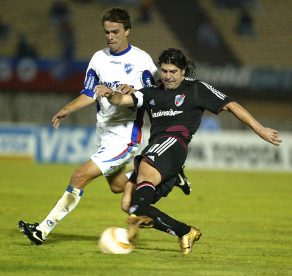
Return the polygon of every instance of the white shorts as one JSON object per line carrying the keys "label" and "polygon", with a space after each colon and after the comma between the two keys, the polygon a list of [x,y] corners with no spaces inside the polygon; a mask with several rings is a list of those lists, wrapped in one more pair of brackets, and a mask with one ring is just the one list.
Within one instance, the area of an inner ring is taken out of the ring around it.
{"label": "white shorts", "polygon": [[112,174],[120,169],[125,165],[132,161],[138,149],[138,145],[130,145],[124,142],[122,138],[116,135],[113,134],[109,135],[105,135],[101,141],[100,145],[95,153],[91,156],[91,160],[98,166],[104,176],[108,176]]}

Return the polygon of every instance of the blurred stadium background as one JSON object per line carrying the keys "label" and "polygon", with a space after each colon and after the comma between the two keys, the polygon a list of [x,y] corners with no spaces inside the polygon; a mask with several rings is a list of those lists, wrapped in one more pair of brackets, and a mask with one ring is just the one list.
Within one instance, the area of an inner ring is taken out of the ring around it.
{"label": "blurred stadium background", "polygon": [[[63,0],[0,0],[0,162],[1,184],[0,275],[118,275],[132,275],[138,272],[143,275],[292,275],[291,240],[292,104],[292,53],[291,48],[292,0]],[[281,147],[275,147],[261,140],[229,114],[205,115],[199,132],[190,146],[186,173],[193,184],[193,191],[188,199],[176,188],[167,199],[158,203],[162,210],[200,227],[204,234],[190,258],[181,257],[175,240],[161,232],[141,231],[135,253],[125,256],[98,254],[96,242],[102,230],[113,225],[124,227],[125,215],[119,211],[120,199],[109,191],[104,179],[88,187],[82,205],[65,220],[42,248],[32,247],[15,228],[18,219],[40,222],[62,192],[75,166],[89,157],[95,150],[95,106],[74,113],[63,122],[63,126],[56,132],[50,126],[51,118],[63,105],[77,96],[82,88],[87,64],[95,51],[105,47],[104,33],[100,23],[100,14],[109,6],[122,6],[128,8],[133,18],[133,29],[130,39],[131,43],[149,52],[155,61],[163,49],[171,47],[180,48],[199,65],[199,77],[236,99],[264,124],[279,130],[283,139]],[[66,23],[52,15],[53,6]],[[249,170],[237,172],[230,169]],[[28,158],[37,162],[27,162]]]}
{"label": "blurred stadium background", "polygon": [[[178,1],[158,0],[48,0],[44,1],[38,0],[1,0],[0,6],[0,155],[23,154],[27,151],[33,151],[39,161],[48,152],[38,153],[29,140],[24,146],[23,137],[33,132],[36,127],[49,126],[52,115],[66,103],[77,96],[81,90],[87,64],[95,51],[105,47],[104,33],[100,21],[100,15],[105,8],[112,6],[126,7],[131,13],[133,20],[133,28],[130,38],[130,42],[148,52],[155,61],[162,50],[171,47],[180,48],[199,65],[199,79],[204,80],[237,100],[251,112],[261,122],[284,133],[291,141],[292,123],[292,54],[291,49],[292,1],[254,0],[182,0]],[[206,114],[202,123],[202,130],[212,133],[225,133],[230,138],[229,131],[245,131],[247,128],[228,114],[217,116]],[[77,112],[64,121],[64,125],[70,127],[82,127],[86,129],[86,134],[90,133],[95,124],[95,108],[91,107]],[[292,169],[292,147],[291,142],[285,150],[285,168]],[[48,127],[46,134],[37,134],[37,140],[46,136],[48,141],[54,136]],[[52,12],[52,8],[57,2],[57,15]],[[87,148],[87,155],[95,149]],[[255,144],[248,152],[254,150]],[[72,157],[72,161],[80,161]],[[270,153],[277,157],[277,153]]]}

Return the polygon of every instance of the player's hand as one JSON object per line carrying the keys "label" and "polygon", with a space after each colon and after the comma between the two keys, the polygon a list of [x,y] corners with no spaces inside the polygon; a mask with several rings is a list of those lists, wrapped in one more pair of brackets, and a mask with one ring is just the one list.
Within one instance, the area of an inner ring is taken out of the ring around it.
{"label": "player's hand", "polygon": [[59,127],[61,120],[65,119],[69,114],[67,110],[63,108],[64,109],[62,109],[57,113],[53,116],[52,120],[52,124],[55,129],[59,128]]}
{"label": "player's hand", "polygon": [[106,86],[102,85],[96,85],[93,90],[94,90],[96,97],[107,97],[107,98],[113,95],[114,91],[110,88]]}
{"label": "player's hand", "polygon": [[131,94],[135,92],[136,90],[134,88],[127,84],[123,84],[121,85],[116,89],[120,91],[121,91],[122,94]]}
{"label": "player's hand", "polygon": [[274,129],[263,127],[258,133],[263,139],[272,144],[276,146],[279,146],[282,141],[279,137],[278,131]]}

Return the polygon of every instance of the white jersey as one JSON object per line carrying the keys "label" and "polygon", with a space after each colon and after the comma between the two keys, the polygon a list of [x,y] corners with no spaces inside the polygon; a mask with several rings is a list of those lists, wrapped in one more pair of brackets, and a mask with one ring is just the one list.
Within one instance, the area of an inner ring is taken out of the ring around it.
{"label": "white jersey", "polygon": [[[116,88],[122,84],[126,84],[130,85],[136,89],[151,85],[157,77],[157,69],[149,54],[139,48],[129,45],[129,47],[124,51],[120,53],[111,53],[109,48],[106,48],[95,53],[92,58],[87,68],[86,77],[84,84],[84,88],[81,93],[94,98],[93,88],[99,83],[112,88]],[[97,99],[97,126],[99,129],[99,134],[102,138],[103,133],[111,132],[117,134],[122,138],[127,140],[127,143],[136,144],[141,143],[141,130],[143,123],[143,115],[129,108],[115,106],[110,104],[106,97]]]}

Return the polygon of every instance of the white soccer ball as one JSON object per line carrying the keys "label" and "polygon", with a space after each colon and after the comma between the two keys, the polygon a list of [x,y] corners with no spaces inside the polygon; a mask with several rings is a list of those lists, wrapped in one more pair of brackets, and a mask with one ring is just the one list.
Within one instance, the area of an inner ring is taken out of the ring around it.
{"label": "white soccer ball", "polygon": [[126,229],[117,227],[110,227],[103,231],[100,238],[99,243],[98,243],[100,251],[103,253],[116,254],[128,254],[133,251],[134,247],[130,242],[128,238],[128,232]]}

